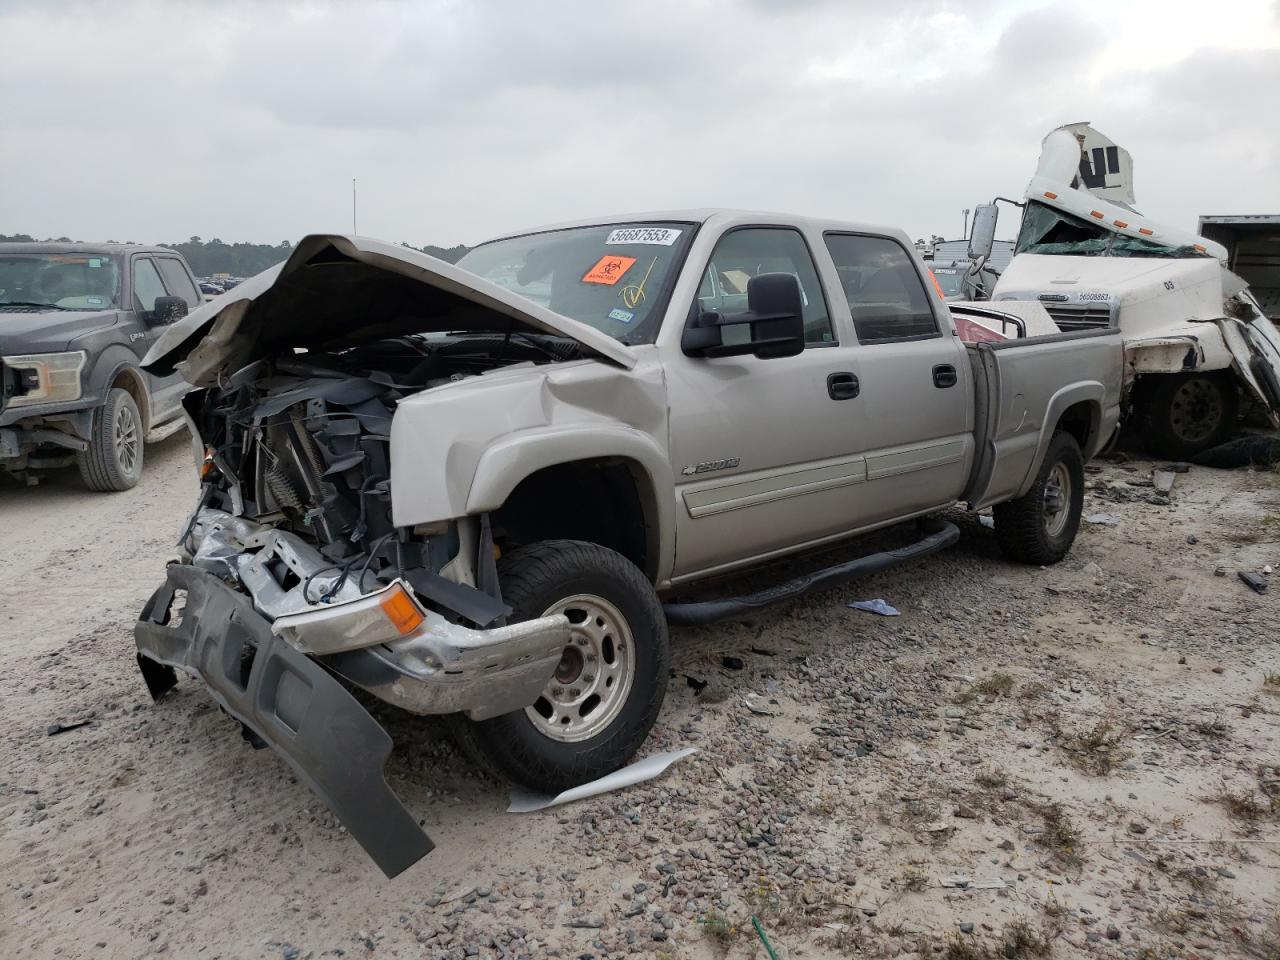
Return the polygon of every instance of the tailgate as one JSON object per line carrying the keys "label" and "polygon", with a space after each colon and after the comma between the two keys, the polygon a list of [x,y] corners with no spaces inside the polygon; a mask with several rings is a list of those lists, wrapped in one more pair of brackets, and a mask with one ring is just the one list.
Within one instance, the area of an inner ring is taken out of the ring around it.
{"label": "tailgate", "polygon": [[[383,768],[393,746],[389,736],[342,685],[321,666],[273,635],[267,621],[253,609],[250,601],[210,573],[188,565],[171,564],[165,582],[148,601],[135,628],[139,664],[152,696],[158,700],[176,683],[176,669],[202,680],[224,709],[278,753],[324,802],[388,877],[396,876],[432,850],[433,844],[385,782]],[[174,602],[182,594],[184,605]]]}
{"label": "tailgate", "polygon": [[1096,406],[1097,419],[1091,444],[1083,452],[1087,460],[1110,438],[1119,419],[1123,368],[1123,341],[1118,329],[1100,329],[966,346],[975,375],[975,426],[978,455],[964,499],[975,509],[1019,496],[1032,481],[1041,455],[1064,411],[1078,402]]}

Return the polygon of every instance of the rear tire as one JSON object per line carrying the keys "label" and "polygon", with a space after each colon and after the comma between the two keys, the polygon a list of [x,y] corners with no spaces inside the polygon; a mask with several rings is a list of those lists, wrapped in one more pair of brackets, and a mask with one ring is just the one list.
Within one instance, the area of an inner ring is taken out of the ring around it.
{"label": "rear tire", "polygon": [[1035,482],[1029,491],[1018,499],[996,505],[993,509],[996,538],[1005,556],[1019,562],[1037,565],[1052,565],[1063,559],[1070,549],[1077,533],[1083,508],[1084,481],[1083,458],[1076,440],[1069,434],[1059,431],[1051,439]]}
{"label": "rear tire", "polygon": [[141,416],[133,397],[125,389],[114,388],[109,391],[105,404],[93,412],[90,437],[87,448],[76,456],[83,484],[90,490],[102,492],[127,490],[136,485],[142,473],[144,454],[144,429]]}
{"label": "rear tire", "polygon": [[557,671],[534,706],[477,723],[458,713],[445,718],[460,746],[489,773],[532,790],[552,794],[598,778],[624,765],[643,743],[656,719],[666,691],[670,661],[667,625],[658,597],[645,575],[625,557],[599,545],[577,541],[545,541],[514,550],[499,562],[498,569],[504,600],[513,607],[512,620],[517,622],[559,612],[568,614],[575,632]]}
{"label": "rear tire", "polygon": [[1159,457],[1177,460],[1189,458],[1226,440],[1234,425],[1238,406],[1238,393],[1234,379],[1229,372],[1213,372],[1170,375],[1147,375],[1138,385],[1137,410],[1142,428],[1141,443]]}

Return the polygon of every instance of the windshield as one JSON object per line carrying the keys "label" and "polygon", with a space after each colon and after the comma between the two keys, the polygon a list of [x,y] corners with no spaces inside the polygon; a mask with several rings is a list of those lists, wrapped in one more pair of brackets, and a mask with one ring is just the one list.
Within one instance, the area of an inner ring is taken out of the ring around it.
{"label": "windshield", "polygon": [[1025,208],[1015,252],[1057,255],[1096,256],[1149,257],[1178,259],[1209,256],[1191,246],[1170,247],[1154,242],[1124,235],[1035,201],[1029,201]]}
{"label": "windshield", "polygon": [[952,268],[937,268],[933,272],[945,297],[965,295],[964,282],[964,275],[962,271]]}
{"label": "windshield", "polygon": [[562,315],[580,321],[627,344],[653,342],[668,294],[696,227],[685,222],[652,222],[648,223],[618,223],[553,231],[498,240],[477,247],[460,259],[457,265]]}
{"label": "windshield", "polygon": [[6,254],[0,254],[0,310],[7,304],[37,305],[70,310],[104,310],[118,305],[120,292],[120,268],[116,257],[104,255],[60,254]]}

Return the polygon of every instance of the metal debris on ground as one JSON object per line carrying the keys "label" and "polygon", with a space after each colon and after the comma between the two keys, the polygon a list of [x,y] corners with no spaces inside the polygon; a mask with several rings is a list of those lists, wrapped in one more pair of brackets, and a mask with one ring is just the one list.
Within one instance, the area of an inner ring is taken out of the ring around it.
{"label": "metal debris on ground", "polygon": [[572,788],[554,796],[532,793],[517,789],[512,790],[508,813],[527,813],[583,799],[637,784],[659,776],[678,760],[697,752],[697,748],[691,747],[679,750],[663,752],[646,757],[595,781]]}
{"label": "metal debris on ground", "polygon": [[1268,582],[1260,575],[1252,572],[1240,571],[1237,576],[1251,589],[1258,594],[1265,593],[1268,588]]}
{"label": "metal debris on ground", "polygon": [[46,732],[48,736],[53,736],[84,727],[90,724],[93,718],[91,717],[86,719],[65,724],[57,723],[48,726]]}
{"label": "metal debris on ground", "polygon": [[882,599],[878,599],[857,601],[847,604],[850,608],[873,613],[883,616],[891,617],[900,615],[900,611]]}

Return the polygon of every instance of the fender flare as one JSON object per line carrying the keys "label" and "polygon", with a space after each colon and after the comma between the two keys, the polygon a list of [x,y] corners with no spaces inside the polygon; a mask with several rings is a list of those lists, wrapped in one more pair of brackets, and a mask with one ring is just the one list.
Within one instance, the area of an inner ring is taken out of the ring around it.
{"label": "fender flare", "polygon": [[1082,447],[1082,453],[1086,461],[1095,453],[1101,440],[1106,439],[1101,437],[1103,406],[1106,396],[1105,386],[1097,381],[1083,381],[1066,385],[1053,394],[1046,409],[1045,418],[1041,425],[1036,451],[1027,474],[1019,486],[1017,496],[1024,496],[1033,483],[1038,474],[1048,447],[1064,412],[1069,408],[1083,402],[1089,404],[1091,418],[1087,441]]}
{"label": "fender flare", "polygon": [[634,462],[648,487],[639,491],[651,529],[649,537],[655,561],[654,582],[661,582],[669,576],[674,565],[675,543],[675,514],[673,498],[663,492],[674,490],[674,479],[666,453],[645,433],[624,425],[572,424],[529,428],[505,435],[488,446],[477,463],[466,502],[466,515],[473,515],[498,509],[522,481],[542,469],[585,460],[616,459]]}
{"label": "fender flare", "polygon": [[149,429],[151,409],[151,392],[149,380],[140,367],[137,355],[128,348],[120,344],[111,344],[94,358],[92,367],[86,379],[86,387],[83,395],[87,402],[86,406],[95,408],[105,404],[110,385],[125,370],[135,382],[142,399],[140,406],[144,424],[144,430]]}

